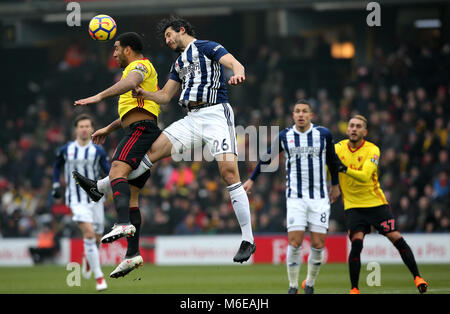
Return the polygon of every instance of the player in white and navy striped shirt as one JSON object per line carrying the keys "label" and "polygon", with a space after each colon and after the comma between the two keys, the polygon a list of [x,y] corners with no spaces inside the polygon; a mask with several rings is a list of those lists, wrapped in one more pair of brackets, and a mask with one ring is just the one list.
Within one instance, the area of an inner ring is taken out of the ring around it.
{"label": "player in white and navy striped shirt", "polygon": [[[301,261],[301,246],[306,228],[307,226],[311,234],[311,250],[308,261],[308,275],[302,285],[306,293],[313,293],[313,288],[322,260],[322,253],[327,232],[330,209],[330,199],[332,204],[340,196],[338,173],[339,161],[335,152],[332,134],[327,128],[311,123],[312,113],[310,104],[303,100],[298,100],[294,107],[293,113],[294,125],[280,132],[273,145],[269,148],[266,156],[260,160],[250,178],[244,184],[244,189],[249,193],[254,183],[264,166],[269,164],[283,150],[286,161],[286,176],[287,226],[289,243],[286,260],[290,287],[288,293],[298,293],[298,277]],[[330,192],[328,192],[326,167],[327,165],[331,175],[331,185]]]}
{"label": "player in white and navy striped shirt", "polygon": [[[154,92],[149,92],[137,87],[133,93],[134,97],[148,99],[160,104],[166,104],[181,90],[179,104],[188,110],[187,116],[169,125],[153,144],[147,154],[150,164],[169,156],[174,152],[179,153],[192,148],[201,146],[204,142],[217,161],[220,174],[226,183],[230,198],[242,232],[242,241],[239,249],[233,260],[241,263],[248,260],[255,251],[255,247],[251,223],[251,218],[248,198],[241,184],[237,161],[237,147],[234,123],[234,114],[229,102],[227,94],[227,80],[225,76],[224,66],[234,72],[228,81],[228,85],[237,85],[245,82],[245,68],[223,46],[215,42],[196,39],[192,26],[182,18],[172,17],[162,21],[159,25],[159,30],[164,36],[166,45],[180,54],[172,66],[169,79],[161,90]],[[135,178],[149,169],[144,160],[137,169],[130,173],[128,180]],[[109,183],[109,179],[105,178],[94,183],[100,194]],[[108,134],[101,134],[97,131],[94,136],[102,137]]]}
{"label": "player in white and navy striped shirt", "polygon": [[97,282],[97,290],[103,290],[107,288],[100,266],[100,260],[98,251],[98,247],[104,228],[104,212],[103,199],[96,203],[90,200],[85,191],[80,188],[72,177],[72,171],[76,170],[93,179],[99,178],[101,169],[105,174],[109,173],[110,167],[105,150],[100,146],[92,143],[91,138],[93,131],[93,120],[89,115],[81,114],[76,118],[74,123],[75,129],[76,139],[64,145],[59,149],[56,160],[53,167],[53,197],[58,198],[62,196],[60,184],[61,169],[64,167],[64,179],[66,187],[65,192],[65,200],[66,204],[71,210],[73,215],[72,219],[77,222],[83,235],[85,256]]}

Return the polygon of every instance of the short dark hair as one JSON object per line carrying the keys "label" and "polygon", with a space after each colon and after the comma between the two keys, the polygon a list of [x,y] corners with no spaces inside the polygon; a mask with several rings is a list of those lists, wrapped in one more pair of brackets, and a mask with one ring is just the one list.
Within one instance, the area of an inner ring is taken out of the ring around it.
{"label": "short dark hair", "polygon": [[142,36],[137,33],[133,32],[128,32],[126,33],[120,34],[115,40],[120,42],[120,46],[125,47],[129,46],[133,51],[141,54],[144,48],[144,44],[143,41]]}
{"label": "short dark hair", "polygon": [[74,127],[78,127],[77,126],[79,122],[79,121],[84,120],[90,120],[90,121],[93,127],[94,125],[94,121],[93,117],[88,114],[84,113],[77,116],[74,121]]}
{"label": "short dark hair", "polygon": [[310,109],[312,112],[312,106],[310,102],[305,99],[298,99],[294,104],[292,108],[296,108],[294,107],[298,104],[303,104],[307,105]]}
{"label": "short dark hair", "polygon": [[183,27],[188,35],[195,37],[195,31],[193,27],[189,22],[182,18],[181,17],[172,15],[168,18],[166,18],[160,21],[157,26],[158,35],[159,35],[162,40],[164,37],[165,32],[170,26],[174,31],[179,32],[181,27]]}

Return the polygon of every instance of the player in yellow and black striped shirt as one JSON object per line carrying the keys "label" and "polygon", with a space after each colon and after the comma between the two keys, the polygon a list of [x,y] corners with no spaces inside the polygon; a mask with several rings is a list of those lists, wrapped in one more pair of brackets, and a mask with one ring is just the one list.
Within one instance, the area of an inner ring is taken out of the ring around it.
{"label": "player in yellow and black striped shirt", "polygon": [[420,276],[413,252],[400,233],[396,228],[396,223],[378,180],[377,168],[380,157],[380,150],[376,145],[365,140],[367,133],[367,119],[359,114],[349,120],[347,131],[348,139],[341,141],[335,145],[335,151],[342,163],[340,170],[339,178],[344,204],[346,225],[351,242],[351,250],[348,258],[351,286],[350,293],[359,294],[358,283],[361,264],[360,256],[363,246],[363,240],[366,233],[370,233],[371,226],[375,227],[379,233],[386,236],[398,250],[404,262],[414,277],[415,284],[420,293],[426,292],[428,284]]}

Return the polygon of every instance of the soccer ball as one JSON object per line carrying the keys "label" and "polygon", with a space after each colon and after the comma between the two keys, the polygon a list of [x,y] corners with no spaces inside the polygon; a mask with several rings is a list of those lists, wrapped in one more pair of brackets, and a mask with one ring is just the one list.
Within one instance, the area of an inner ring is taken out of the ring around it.
{"label": "soccer ball", "polygon": [[90,21],[89,26],[89,33],[91,37],[95,40],[103,41],[112,39],[115,35],[117,30],[116,23],[110,16],[102,14],[103,15],[98,15],[93,17]]}

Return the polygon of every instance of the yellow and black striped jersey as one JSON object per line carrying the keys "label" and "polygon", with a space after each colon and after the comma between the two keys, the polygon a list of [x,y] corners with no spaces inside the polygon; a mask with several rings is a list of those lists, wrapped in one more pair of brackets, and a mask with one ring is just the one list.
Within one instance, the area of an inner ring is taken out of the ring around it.
{"label": "yellow and black striped jersey", "polygon": [[336,153],[341,160],[348,168],[346,173],[339,173],[339,179],[345,210],[352,208],[362,208],[373,207],[388,204],[384,194],[379,184],[377,170],[380,157],[380,149],[373,143],[366,141],[363,142],[360,147],[353,149],[349,146],[349,140],[345,139],[334,145]]}

